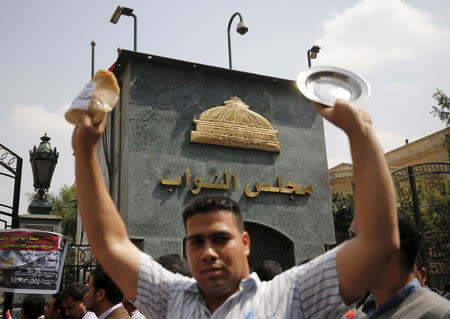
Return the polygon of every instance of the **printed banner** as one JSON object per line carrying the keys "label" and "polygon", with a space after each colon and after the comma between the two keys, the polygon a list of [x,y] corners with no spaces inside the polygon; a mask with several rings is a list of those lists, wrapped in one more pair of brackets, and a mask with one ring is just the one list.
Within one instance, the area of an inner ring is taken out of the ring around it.
{"label": "printed banner", "polygon": [[65,237],[58,233],[27,229],[11,229],[7,230],[0,230],[0,291],[22,293],[47,294],[52,294],[59,290],[67,247],[67,241]]}

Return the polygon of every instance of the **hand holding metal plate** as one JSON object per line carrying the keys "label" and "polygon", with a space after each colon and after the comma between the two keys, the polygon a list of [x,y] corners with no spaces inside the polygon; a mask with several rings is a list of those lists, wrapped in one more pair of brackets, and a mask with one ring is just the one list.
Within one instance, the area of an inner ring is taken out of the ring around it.
{"label": "hand holding metal plate", "polygon": [[333,107],[337,99],[342,99],[348,101],[353,104],[357,104],[370,96],[370,87],[367,81],[359,75],[350,71],[332,66],[317,66],[309,68],[305,71],[300,73],[297,78],[297,86],[303,95],[310,100],[326,106]]}

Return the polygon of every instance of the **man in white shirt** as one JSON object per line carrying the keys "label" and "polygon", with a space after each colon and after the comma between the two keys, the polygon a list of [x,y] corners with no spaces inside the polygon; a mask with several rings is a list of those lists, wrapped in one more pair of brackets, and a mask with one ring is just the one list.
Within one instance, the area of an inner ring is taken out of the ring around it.
{"label": "man in white shirt", "polygon": [[147,318],[251,318],[264,317],[307,318],[338,317],[346,311],[345,305],[355,301],[374,286],[390,259],[400,249],[396,215],[395,191],[383,153],[377,142],[370,118],[364,111],[355,108],[344,101],[337,101],[333,107],[314,105],[319,113],[346,133],[349,138],[353,160],[355,188],[355,219],[358,226],[358,235],[329,252],[304,265],[292,269],[268,282],[260,282],[256,275],[250,273],[247,257],[250,252],[250,237],[242,228],[239,205],[235,210],[233,202],[220,203],[221,199],[203,210],[198,210],[202,203],[184,215],[187,242],[186,249],[188,260],[194,279],[174,274],[164,269],[149,256],[139,251],[128,238],[126,228],[105,186],[96,154],[97,144],[105,129],[106,119],[95,127],[89,115],[80,115],[80,125],[75,128],[71,142],[75,152],[75,164],[79,209],[92,250],[100,262],[129,299],[134,300],[137,307]]}
{"label": "man in white shirt", "polygon": [[65,310],[65,314],[68,319],[97,319],[96,315],[92,312],[86,310],[84,299],[87,292],[87,289],[85,285],[76,283],[70,285],[64,290],[62,298],[62,303]]}
{"label": "man in white shirt", "polygon": [[88,291],[86,295],[86,309],[95,313],[98,319],[130,319],[128,313],[122,304],[123,294],[119,287],[118,287],[106,273],[100,265],[98,265],[89,279],[88,287]]}

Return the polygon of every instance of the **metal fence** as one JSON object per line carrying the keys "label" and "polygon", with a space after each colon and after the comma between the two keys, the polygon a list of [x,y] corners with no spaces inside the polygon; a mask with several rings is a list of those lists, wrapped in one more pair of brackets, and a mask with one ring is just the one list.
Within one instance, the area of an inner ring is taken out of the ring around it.
{"label": "metal fence", "polygon": [[425,163],[405,167],[397,170],[392,173],[393,178],[397,193],[397,199],[401,206],[413,216],[416,222],[421,237],[422,245],[419,252],[418,262],[426,268],[428,272],[428,278],[427,282],[429,286],[441,289],[443,285],[450,282],[450,163]]}
{"label": "metal fence", "polygon": [[98,263],[93,254],[89,245],[69,245],[66,256],[60,290],[64,290],[66,286],[75,283],[80,283],[87,284],[90,275],[93,271]]}

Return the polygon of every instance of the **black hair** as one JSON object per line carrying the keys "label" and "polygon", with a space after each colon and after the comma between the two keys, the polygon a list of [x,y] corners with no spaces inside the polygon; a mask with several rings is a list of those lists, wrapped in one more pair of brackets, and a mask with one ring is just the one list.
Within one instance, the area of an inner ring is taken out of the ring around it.
{"label": "black hair", "polygon": [[242,214],[238,203],[231,199],[226,197],[218,196],[204,196],[206,197],[201,197],[194,200],[185,207],[183,211],[183,221],[185,229],[186,230],[187,219],[197,214],[206,214],[212,212],[223,210],[232,212],[238,229],[242,233],[244,230],[244,224]]}
{"label": "black hair", "polygon": [[283,271],[281,265],[277,262],[273,260],[265,260],[257,266],[254,270],[258,275],[259,278],[263,281],[267,281],[272,280],[272,279]]}
{"label": "black hair", "polygon": [[71,297],[72,297],[74,301],[78,302],[82,302],[88,290],[85,285],[78,283],[74,283],[67,286],[62,295],[62,298],[65,299]]}
{"label": "black hair", "polygon": [[409,271],[413,271],[414,266],[418,253],[420,240],[416,225],[414,221],[407,212],[399,208],[398,209],[398,224],[400,236],[400,250],[403,257],[403,263],[405,268]]}
{"label": "black hair", "polygon": [[93,279],[93,286],[96,291],[103,289],[107,298],[111,303],[116,304],[121,302],[123,298],[124,294],[120,289],[108,275],[103,269],[99,263],[95,269],[92,275]]}
{"label": "black hair", "polygon": [[190,271],[189,266],[186,260],[177,254],[168,254],[159,257],[155,260],[159,263],[166,269],[174,273],[178,273],[187,276],[191,277],[192,276]]}
{"label": "black hair", "polygon": [[41,295],[27,295],[23,301],[22,306],[22,311],[23,309],[25,315],[30,319],[35,319],[43,315],[44,311],[45,301],[44,297]]}

